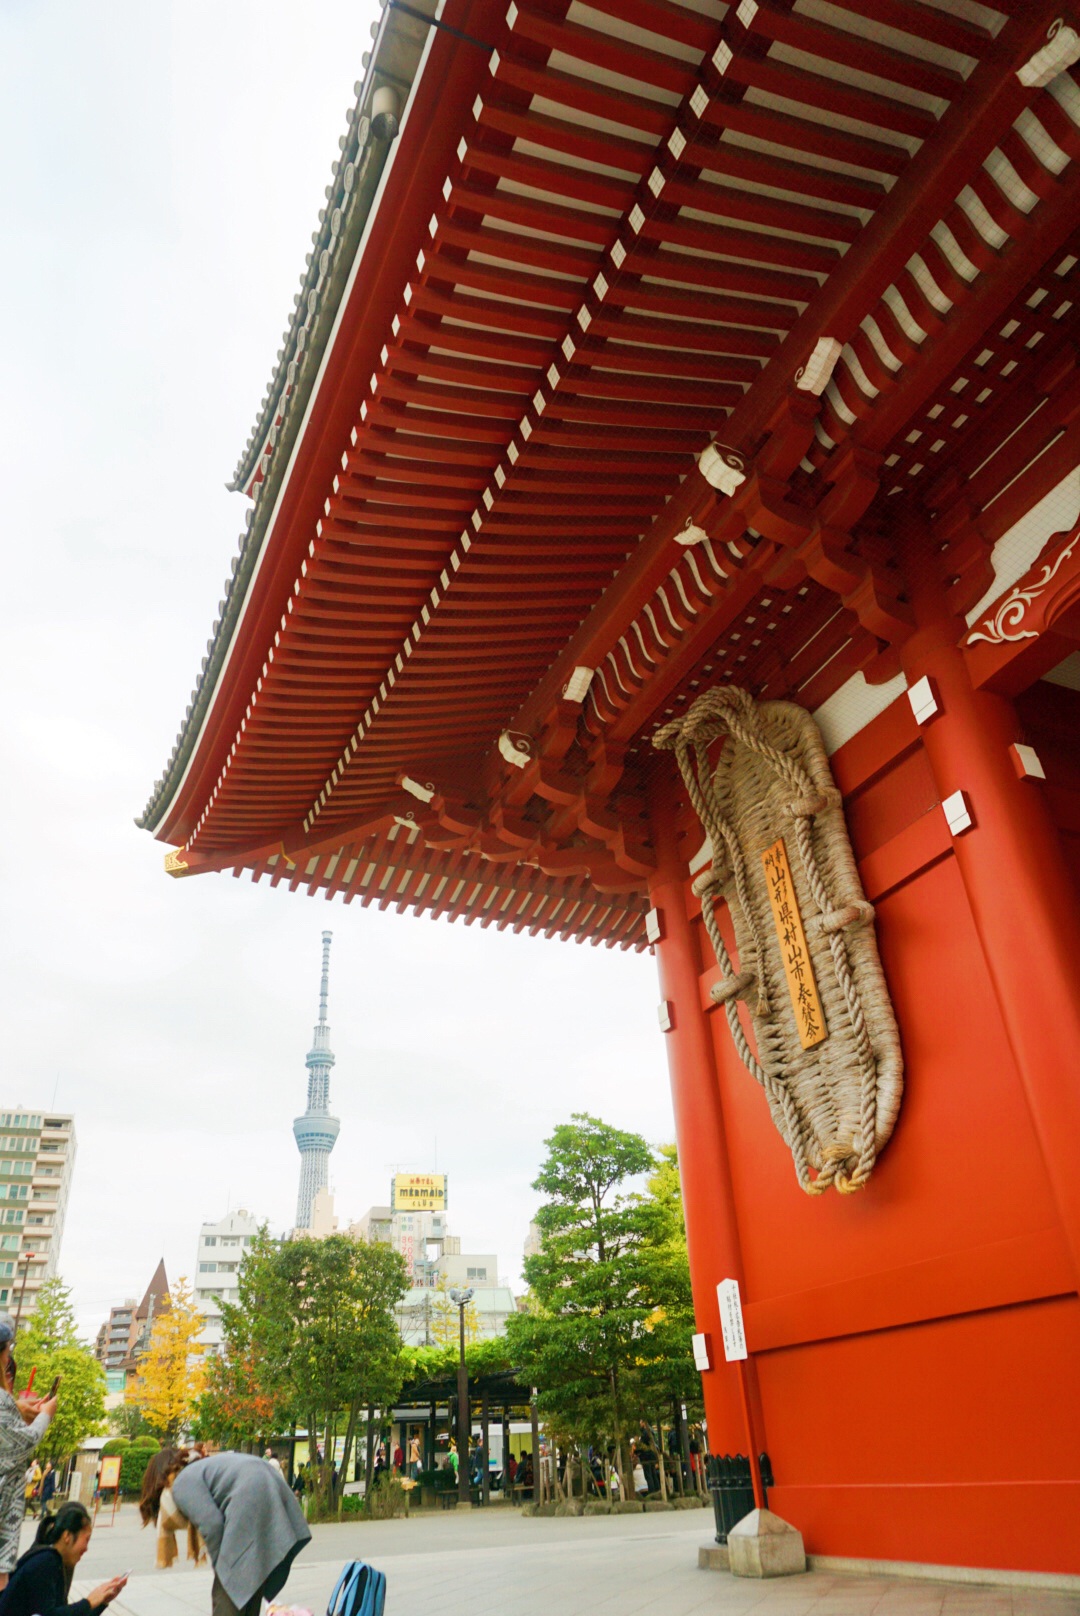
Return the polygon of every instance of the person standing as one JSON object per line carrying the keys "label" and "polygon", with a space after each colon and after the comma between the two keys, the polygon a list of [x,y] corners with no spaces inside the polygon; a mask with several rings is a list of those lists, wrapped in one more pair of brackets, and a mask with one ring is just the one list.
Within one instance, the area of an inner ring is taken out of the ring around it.
{"label": "person standing", "polygon": [[32,1458],[24,1477],[24,1513],[34,1517],[38,1513],[35,1507],[38,1496],[38,1491],[43,1473],[41,1467],[36,1458]]}
{"label": "person standing", "polygon": [[409,1470],[410,1478],[414,1481],[418,1481],[421,1464],[421,1446],[419,1437],[414,1431],[409,1444]]}
{"label": "person standing", "polygon": [[15,1325],[9,1314],[0,1313],[0,1590],[5,1587],[16,1562],[24,1507],[24,1476],[28,1461],[46,1432],[57,1407],[57,1397],[42,1400],[26,1396],[14,1397],[13,1391],[16,1369],[13,1351]]}
{"label": "person standing", "polygon": [[[213,1567],[212,1616],[259,1616],[263,1598],[272,1601],[286,1583],[293,1560],[312,1536],[297,1502],[278,1469],[255,1455],[220,1453],[186,1466],[176,1475],[171,1488],[174,1507],[201,1534]],[[143,1491],[139,1507],[145,1523],[157,1518],[162,1487]]]}
{"label": "person standing", "polygon": [[42,1517],[46,1514],[49,1506],[55,1494],[57,1482],[57,1471],[51,1461],[47,1460],[41,1483],[40,1496]]}

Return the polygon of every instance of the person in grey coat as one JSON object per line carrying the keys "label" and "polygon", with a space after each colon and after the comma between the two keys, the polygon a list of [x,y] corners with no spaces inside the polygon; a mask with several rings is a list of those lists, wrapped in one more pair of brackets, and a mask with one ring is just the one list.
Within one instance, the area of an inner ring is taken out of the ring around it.
{"label": "person in grey coat", "polygon": [[272,1600],[285,1584],[293,1560],[312,1536],[295,1498],[278,1469],[257,1456],[226,1452],[188,1464],[172,1481],[172,1495],[176,1508],[201,1534],[213,1566],[212,1616],[258,1616],[262,1599]]}

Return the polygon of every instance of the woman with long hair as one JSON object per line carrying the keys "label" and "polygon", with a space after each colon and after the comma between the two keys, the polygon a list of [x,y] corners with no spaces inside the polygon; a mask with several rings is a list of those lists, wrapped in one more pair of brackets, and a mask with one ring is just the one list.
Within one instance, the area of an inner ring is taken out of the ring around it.
{"label": "woman with long hair", "polygon": [[[251,1454],[219,1453],[188,1464],[180,1450],[171,1450],[171,1457],[145,1478],[139,1508],[145,1525],[158,1520],[169,1492],[172,1510],[185,1523],[198,1529],[213,1565],[212,1616],[259,1616],[262,1599],[273,1600],[286,1582],[293,1559],[312,1537],[297,1501],[278,1468]],[[180,1467],[169,1471],[179,1457]]]}
{"label": "woman with long hair", "polygon": [[198,1565],[205,1557],[205,1548],[195,1527],[186,1521],[176,1508],[171,1491],[173,1481],[190,1459],[188,1450],[167,1446],[153,1455],[145,1469],[140,1498],[140,1512],[144,1526],[157,1522],[156,1566],[160,1569],[168,1569],[178,1557],[177,1534],[187,1531],[187,1557]]}
{"label": "woman with long hair", "polygon": [[103,1610],[125,1587],[127,1576],[114,1577],[100,1584],[85,1598],[69,1604],[70,1585],[76,1567],[88,1547],[92,1529],[91,1517],[83,1505],[69,1502],[64,1504],[52,1515],[43,1515],[33,1544],[19,1560],[0,1599],[0,1616],[90,1616]]}
{"label": "woman with long hair", "polygon": [[13,1392],[16,1368],[13,1352],[15,1325],[9,1314],[0,1312],[0,1591],[4,1588],[16,1561],[25,1506],[25,1477],[29,1461],[49,1426],[57,1406],[56,1396],[43,1400],[24,1395],[16,1398]]}

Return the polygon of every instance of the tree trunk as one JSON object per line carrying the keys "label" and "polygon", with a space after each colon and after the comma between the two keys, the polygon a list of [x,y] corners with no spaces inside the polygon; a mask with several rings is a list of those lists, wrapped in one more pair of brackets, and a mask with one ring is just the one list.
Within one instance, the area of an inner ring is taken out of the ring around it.
{"label": "tree trunk", "polygon": [[370,1495],[374,1462],[374,1406],[369,1403],[367,1414],[366,1460],[365,1471],[365,1498]]}
{"label": "tree trunk", "polygon": [[657,1431],[658,1464],[661,1500],[666,1503],[668,1496],[663,1426],[662,1421],[658,1419],[656,1427]]}
{"label": "tree trunk", "polygon": [[617,1372],[613,1367],[610,1371],[610,1382],[612,1391],[613,1425],[613,1436],[616,1459],[616,1467],[619,1473],[621,1498],[626,1499],[635,1497],[632,1485],[627,1490],[627,1476],[629,1472],[632,1481],[632,1467],[628,1470],[627,1457],[624,1451],[624,1435],[622,1427],[620,1392]]}
{"label": "tree trunk", "polygon": [[354,1398],[350,1406],[341,1469],[342,1486],[344,1486],[348,1473],[348,1468],[356,1434],[360,1404],[360,1398]]}

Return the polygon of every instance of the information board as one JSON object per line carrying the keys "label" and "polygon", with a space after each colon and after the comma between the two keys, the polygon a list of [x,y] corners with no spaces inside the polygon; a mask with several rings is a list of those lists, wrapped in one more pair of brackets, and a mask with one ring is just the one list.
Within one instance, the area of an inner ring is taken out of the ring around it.
{"label": "information board", "polygon": [[748,1357],[738,1281],[734,1279],[724,1279],[717,1288],[724,1352],[727,1362],[743,1360]]}

